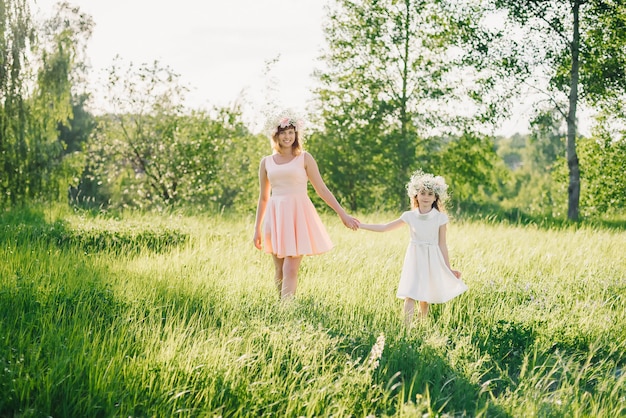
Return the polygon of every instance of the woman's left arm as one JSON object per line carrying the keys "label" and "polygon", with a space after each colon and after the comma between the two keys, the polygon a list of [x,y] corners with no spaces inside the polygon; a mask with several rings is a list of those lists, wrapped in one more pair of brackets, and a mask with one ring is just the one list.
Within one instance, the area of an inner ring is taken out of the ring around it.
{"label": "woman's left arm", "polygon": [[305,152],[304,156],[305,162],[305,168],[308,178],[316,192],[339,216],[346,227],[354,230],[358,229],[359,221],[355,218],[347,214],[335,197],[325,184],[320,174],[318,166],[314,158],[310,154]]}

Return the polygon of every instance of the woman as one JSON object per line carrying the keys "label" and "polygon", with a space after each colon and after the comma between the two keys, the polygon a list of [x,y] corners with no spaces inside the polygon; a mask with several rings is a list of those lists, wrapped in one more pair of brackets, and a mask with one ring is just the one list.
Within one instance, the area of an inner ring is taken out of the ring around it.
{"label": "woman", "polygon": [[318,255],[330,250],[333,245],[318,214],[307,193],[307,185],[310,181],[316,192],[340,217],[345,226],[353,230],[358,229],[359,221],[347,214],[327,187],[322,179],[315,159],[302,148],[302,122],[288,112],[280,115],[271,122],[270,135],[274,153],[262,158],[259,168],[259,182],[260,190],[255,222],[254,243],[256,248],[272,254],[275,268],[275,280],[281,299],[289,298],[295,295],[297,286],[299,269],[303,255]]}

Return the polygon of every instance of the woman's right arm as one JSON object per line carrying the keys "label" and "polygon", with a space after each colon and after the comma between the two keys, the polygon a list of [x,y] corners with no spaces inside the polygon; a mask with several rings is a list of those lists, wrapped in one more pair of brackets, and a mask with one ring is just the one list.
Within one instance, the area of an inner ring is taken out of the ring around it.
{"label": "woman's right arm", "polygon": [[259,178],[259,195],[256,213],[255,228],[253,241],[256,248],[261,250],[261,228],[270,194],[270,185],[265,166],[265,156],[260,163],[258,176]]}
{"label": "woman's right arm", "polygon": [[391,222],[384,224],[370,224],[360,223],[360,229],[363,229],[375,232],[385,232],[393,230],[401,227],[405,222],[399,218]]}

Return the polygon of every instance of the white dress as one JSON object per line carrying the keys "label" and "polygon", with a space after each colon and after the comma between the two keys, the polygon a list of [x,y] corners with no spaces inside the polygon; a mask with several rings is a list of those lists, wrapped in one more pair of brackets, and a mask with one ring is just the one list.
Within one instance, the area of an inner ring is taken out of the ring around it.
{"label": "white dress", "polygon": [[439,246],[439,227],[447,223],[448,219],[447,215],[434,208],[429,212],[422,215],[418,209],[402,213],[401,218],[410,228],[410,242],[406,251],[403,267],[397,293],[398,298],[409,298],[430,303],[441,303],[446,302],[466,291],[468,288],[462,280],[456,278],[450,269],[446,266],[443,255]]}

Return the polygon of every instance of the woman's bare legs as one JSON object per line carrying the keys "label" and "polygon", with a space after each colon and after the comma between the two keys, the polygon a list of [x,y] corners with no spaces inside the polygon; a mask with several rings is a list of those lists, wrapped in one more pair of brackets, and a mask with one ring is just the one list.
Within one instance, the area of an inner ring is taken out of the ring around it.
{"label": "woman's bare legs", "polygon": [[275,277],[274,275],[275,284],[277,288],[279,296],[280,299],[282,291],[283,275],[283,270],[284,258],[279,258],[275,255],[273,255],[273,258],[275,270]]}
{"label": "woman's bare legs", "polygon": [[299,267],[303,256],[279,258],[275,255],[273,255],[275,270],[275,281],[281,299],[291,298],[295,295],[297,287]]}

